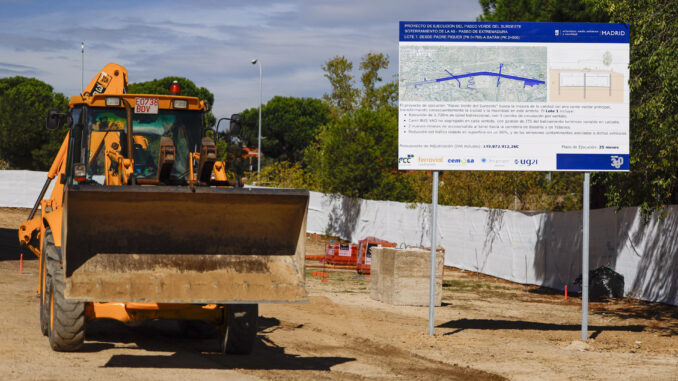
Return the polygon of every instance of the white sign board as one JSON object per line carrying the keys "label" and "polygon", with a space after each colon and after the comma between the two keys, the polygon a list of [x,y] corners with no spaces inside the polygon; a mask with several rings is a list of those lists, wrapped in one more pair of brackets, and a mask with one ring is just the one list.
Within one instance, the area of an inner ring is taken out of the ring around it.
{"label": "white sign board", "polygon": [[523,171],[629,171],[629,24],[476,22],[401,22],[399,53],[399,170],[500,170]]}

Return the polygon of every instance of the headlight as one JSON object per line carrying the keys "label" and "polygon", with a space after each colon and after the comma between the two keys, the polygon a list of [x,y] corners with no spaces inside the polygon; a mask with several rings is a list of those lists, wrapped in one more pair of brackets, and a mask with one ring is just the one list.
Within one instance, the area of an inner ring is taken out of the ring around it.
{"label": "headlight", "polygon": [[106,106],[120,106],[121,101],[119,97],[107,97],[106,96],[105,101]]}
{"label": "headlight", "polygon": [[173,102],[173,108],[178,109],[186,109],[188,104],[187,100],[183,99],[174,99]]}

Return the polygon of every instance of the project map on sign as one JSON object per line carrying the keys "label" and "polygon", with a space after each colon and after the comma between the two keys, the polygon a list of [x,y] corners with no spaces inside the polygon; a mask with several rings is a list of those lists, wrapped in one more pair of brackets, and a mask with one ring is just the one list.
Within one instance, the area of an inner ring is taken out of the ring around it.
{"label": "project map on sign", "polygon": [[497,102],[546,102],[547,98],[547,51],[546,47],[497,47],[429,46],[400,46],[400,101],[424,101]]}

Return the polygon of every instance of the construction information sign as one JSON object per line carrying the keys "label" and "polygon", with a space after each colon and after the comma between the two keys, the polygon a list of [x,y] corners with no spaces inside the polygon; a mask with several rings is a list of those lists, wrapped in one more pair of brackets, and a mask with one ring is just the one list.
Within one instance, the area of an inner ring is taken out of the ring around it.
{"label": "construction information sign", "polygon": [[567,23],[464,22],[400,22],[399,71],[399,170],[504,170],[527,171],[629,171],[629,24]]}

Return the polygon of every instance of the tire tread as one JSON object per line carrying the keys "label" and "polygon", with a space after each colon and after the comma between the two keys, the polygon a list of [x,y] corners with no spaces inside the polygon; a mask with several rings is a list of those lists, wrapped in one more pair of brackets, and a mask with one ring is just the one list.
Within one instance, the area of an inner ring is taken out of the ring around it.
{"label": "tire tread", "polygon": [[64,295],[65,287],[65,276],[60,257],[59,249],[54,246],[51,231],[47,230],[45,239],[47,243],[47,271],[50,275],[48,278],[50,282],[50,292],[55,294],[53,295],[54,309],[54,316],[52,320],[52,325],[49,329],[49,339],[52,349],[56,351],[77,351],[83,345],[85,334],[85,310],[83,302],[66,299]]}

